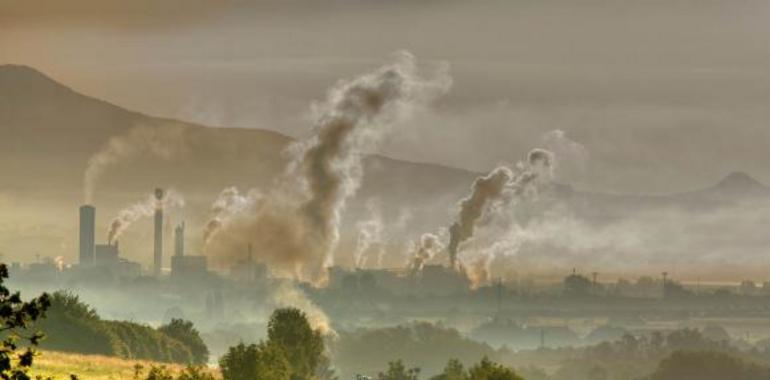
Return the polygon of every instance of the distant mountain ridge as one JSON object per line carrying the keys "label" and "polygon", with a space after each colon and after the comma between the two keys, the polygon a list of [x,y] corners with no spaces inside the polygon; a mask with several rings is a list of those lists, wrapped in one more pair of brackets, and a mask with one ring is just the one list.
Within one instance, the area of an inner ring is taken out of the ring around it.
{"label": "distant mountain ridge", "polygon": [[[112,137],[122,135],[138,125],[174,125],[183,129],[185,139],[191,143],[189,155],[165,159],[144,155],[129,162],[115,164],[99,181],[95,201],[103,222],[119,208],[138,199],[157,186],[172,187],[181,191],[189,202],[185,217],[193,229],[205,221],[211,202],[225,186],[266,189],[284,169],[287,160],[282,150],[293,140],[289,137],[269,130],[237,128],[210,128],[192,123],[149,116],[80,94],[30,67],[17,65],[0,65],[0,170],[9,181],[0,184],[0,195],[5,192],[28,198],[30,204],[47,203],[51,212],[63,215],[63,223],[75,224],[73,211],[82,202],[83,174],[89,158]],[[346,210],[345,223],[350,229],[342,239],[351,245],[355,240],[355,222],[367,217],[367,203],[373,201],[381,206],[385,223],[393,224],[405,214],[410,224],[404,228],[411,238],[423,231],[433,231],[451,224],[457,202],[468,192],[473,181],[480,173],[434,164],[410,162],[376,155],[366,158],[364,182],[358,194]],[[554,185],[550,194],[552,199],[566,204],[579,215],[589,219],[606,221],[624,217],[637,211],[673,206],[688,209],[715,207],[749,197],[770,197],[770,188],[741,172],[733,172],[711,187],[667,195],[635,195],[609,194],[576,190],[568,185]],[[75,247],[74,233],[69,232],[61,239],[70,239],[61,244]],[[48,223],[50,218],[40,214],[40,224]]]}

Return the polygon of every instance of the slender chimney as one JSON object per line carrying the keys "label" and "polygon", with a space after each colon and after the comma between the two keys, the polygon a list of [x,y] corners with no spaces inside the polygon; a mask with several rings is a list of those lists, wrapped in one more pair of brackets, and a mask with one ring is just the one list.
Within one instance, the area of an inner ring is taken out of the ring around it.
{"label": "slender chimney", "polygon": [[79,264],[84,266],[93,264],[95,253],[95,208],[90,205],[82,205],[79,214],[80,219],[79,242]]}
{"label": "slender chimney", "polygon": [[155,188],[155,196],[157,200],[156,208],[154,218],[154,261],[153,274],[160,277],[162,265],[163,237],[163,210],[161,202],[165,192],[159,188]]}

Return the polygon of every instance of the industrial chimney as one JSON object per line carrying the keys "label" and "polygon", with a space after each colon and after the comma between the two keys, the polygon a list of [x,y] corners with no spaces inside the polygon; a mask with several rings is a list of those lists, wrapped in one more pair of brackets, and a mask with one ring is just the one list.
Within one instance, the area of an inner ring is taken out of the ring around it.
{"label": "industrial chimney", "polygon": [[80,207],[79,214],[80,219],[79,236],[79,264],[82,266],[92,265],[94,261],[95,251],[95,208],[90,205],[84,205]]}
{"label": "industrial chimney", "polygon": [[156,277],[161,275],[162,261],[163,239],[163,213],[162,200],[164,196],[164,191],[160,188],[155,188],[155,196],[157,201],[154,219],[154,262],[153,273]]}

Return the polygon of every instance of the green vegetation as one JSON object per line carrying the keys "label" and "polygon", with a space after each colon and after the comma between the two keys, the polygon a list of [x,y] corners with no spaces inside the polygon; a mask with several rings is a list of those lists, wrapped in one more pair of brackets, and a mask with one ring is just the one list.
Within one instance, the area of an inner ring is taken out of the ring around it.
{"label": "green vegetation", "polygon": [[114,356],[129,359],[141,359],[172,363],[195,364],[204,364],[208,358],[208,352],[199,335],[190,322],[176,320],[158,329],[145,325],[123,321],[103,321],[94,310],[80,300],[77,296],[58,291],[51,296],[51,306],[46,318],[39,325],[47,334],[47,339],[42,342],[41,347],[51,350],[87,354]]}
{"label": "green vegetation", "polygon": [[650,376],[648,380],[720,380],[729,379],[752,380],[763,380],[770,379],[770,367],[766,367],[747,362],[738,358],[724,353],[712,351],[677,351],[667,358],[661,361],[656,371]]}
{"label": "green vegetation", "polygon": [[[31,334],[25,334],[32,324],[44,316],[45,312],[50,305],[50,300],[48,295],[44,293],[39,297],[27,302],[22,301],[19,292],[11,293],[4,283],[8,276],[8,270],[6,264],[0,264],[0,330],[3,334],[2,347],[0,347],[0,378],[7,380],[24,380],[30,378],[28,372],[33,363],[35,355],[34,347],[38,345],[43,336],[39,331]],[[26,348],[21,347],[26,344]]]}
{"label": "green vegetation", "polygon": [[353,332],[343,333],[333,347],[335,364],[339,367],[342,378],[350,378],[355,375],[372,373],[372,369],[383,368],[394,358],[402,358],[407,365],[420,367],[423,373],[430,375],[441,372],[448,358],[461,358],[469,362],[478,361],[485,357],[496,357],[497,353],[488,345],[465,338],[457,330],[423,322],[406,325],[373,329],[361,329]]}
{"label": "green vegetation", "polygon": [[257,344],[246,345],[242,344],[232,347],[228,351],[220,360],[220,366],[224,380],[266,379],[271,380],[303,380],[325,378],[331,375],[328,369],[328,359],[325,355],[324,343],[320,332],[311,328],[306,316],[302,311],[292,308],[282,308],[274,311],[268,324],[268,340]]}

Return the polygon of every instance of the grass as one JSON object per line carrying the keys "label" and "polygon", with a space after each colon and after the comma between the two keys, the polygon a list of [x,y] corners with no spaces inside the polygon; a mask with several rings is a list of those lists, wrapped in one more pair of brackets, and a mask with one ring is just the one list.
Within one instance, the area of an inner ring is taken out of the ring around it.
{"label": "grass", "polygon": [[[31,374],[34,379],[35,376],[50,377],[56,380],[68,380],[71,374],[76,374],[80,380],[113,380],[134,379],[135,366],[139,363],[143,368],[144,375],[151,366],[164,365],[175,375],[186,367],[180,365],[138,360],[129,360],[113,357],[94,355],[86,355],[47,351],[39,351],[39,355],[35,359]],[[211,369],[211,373],[218,379],[221,378],[218,371]]]}

